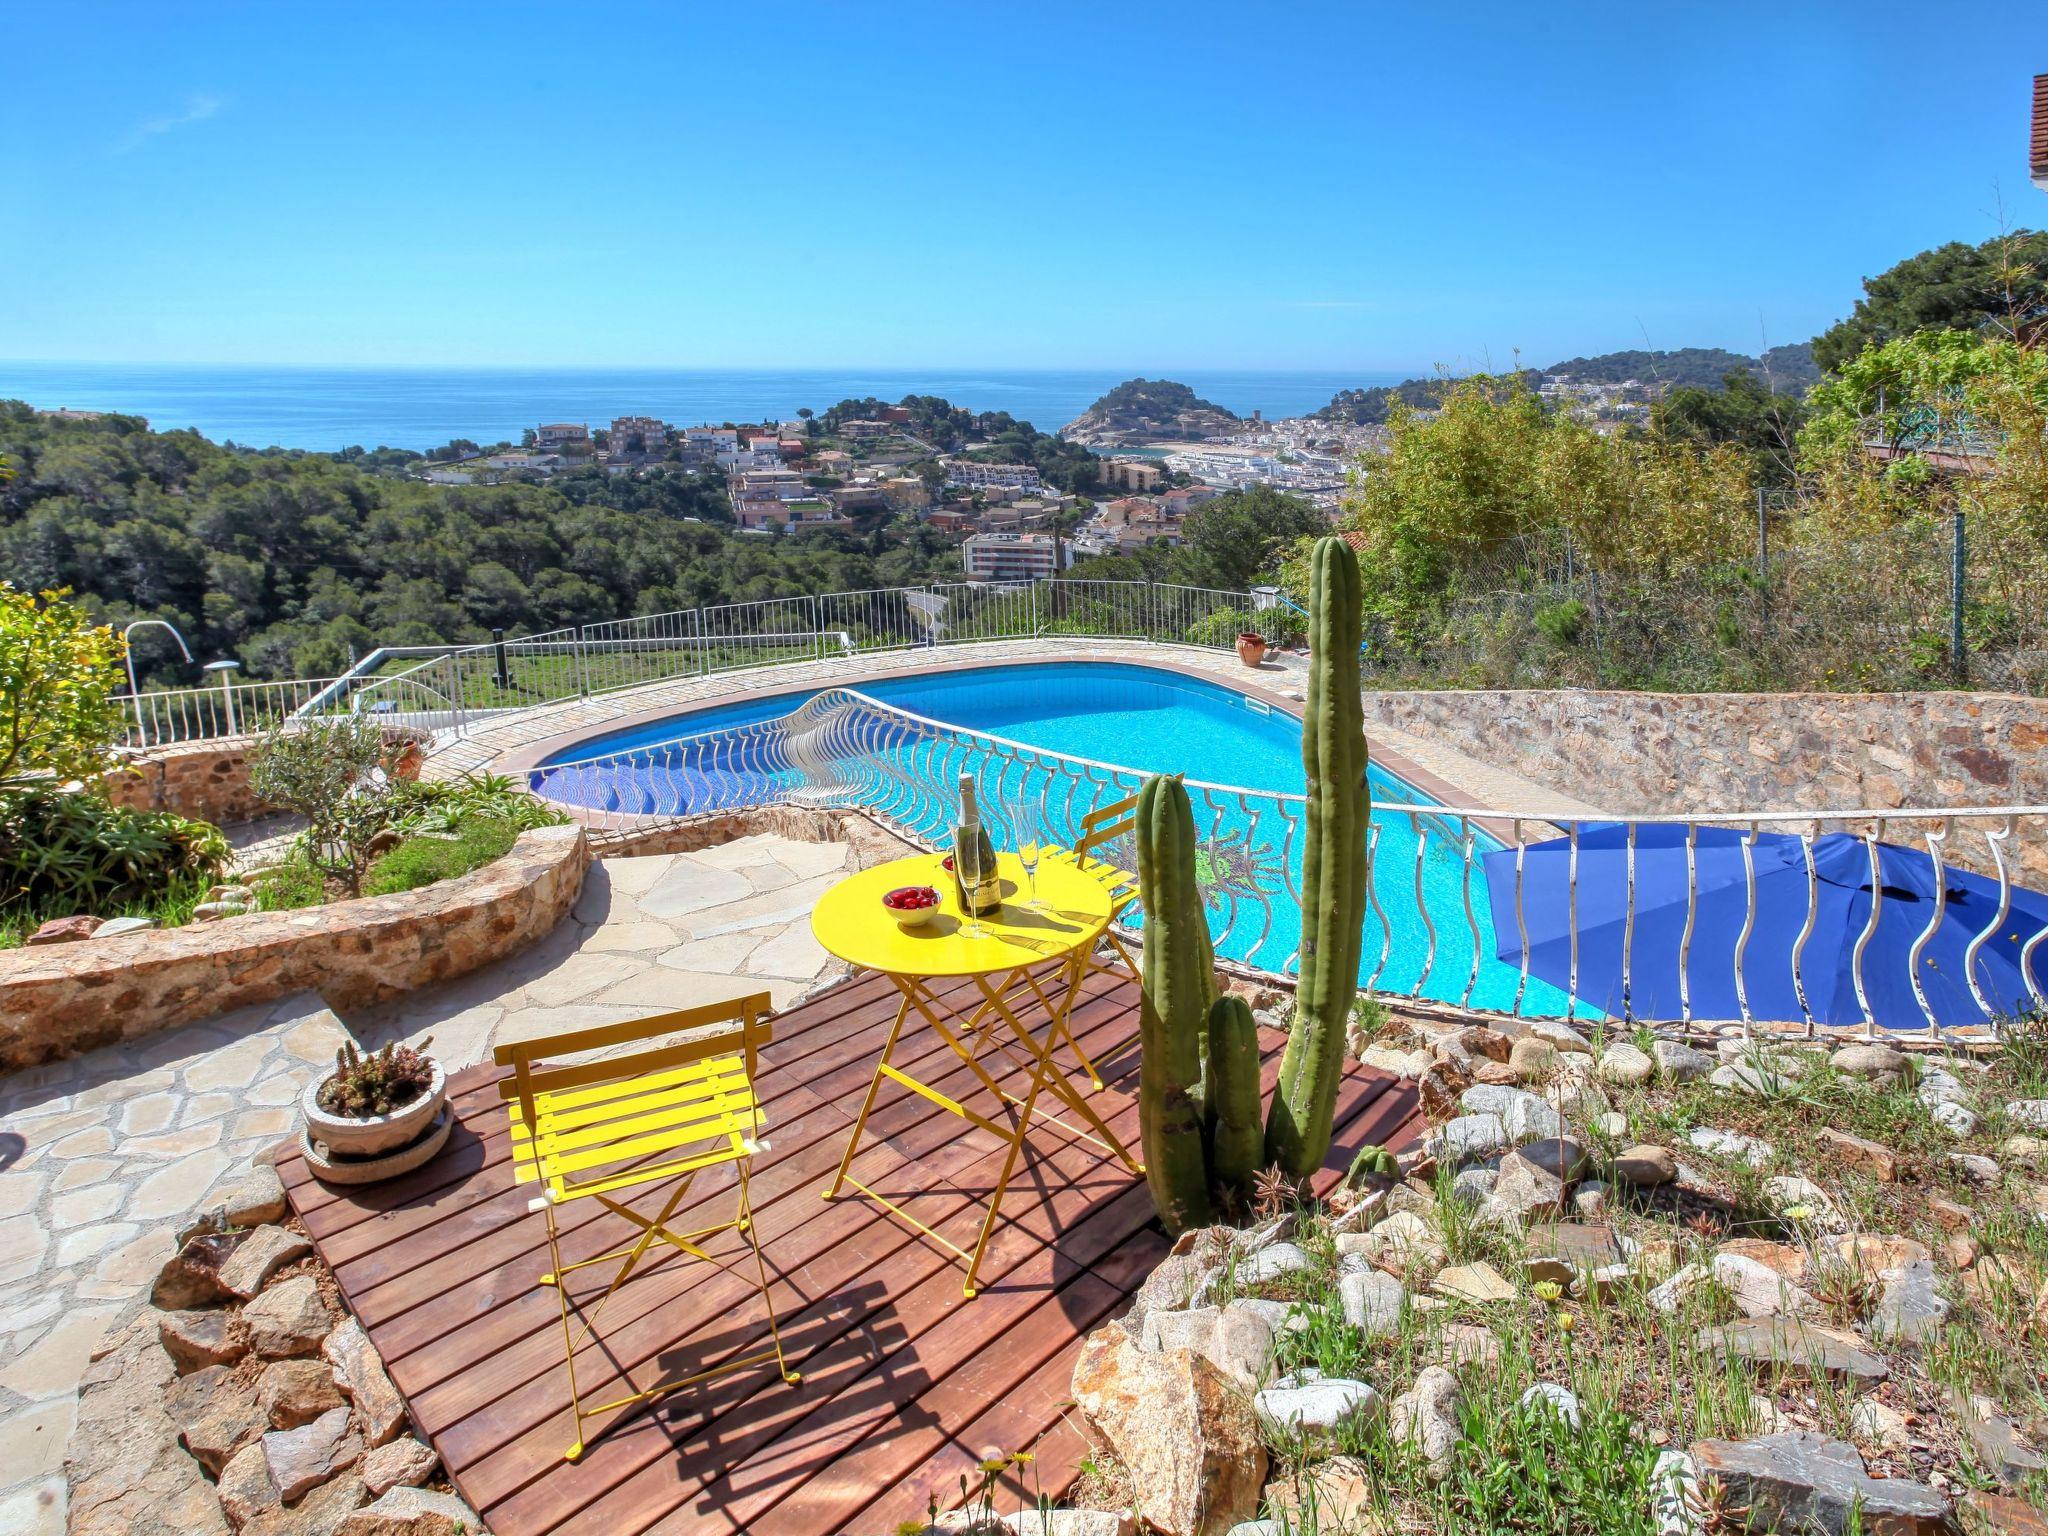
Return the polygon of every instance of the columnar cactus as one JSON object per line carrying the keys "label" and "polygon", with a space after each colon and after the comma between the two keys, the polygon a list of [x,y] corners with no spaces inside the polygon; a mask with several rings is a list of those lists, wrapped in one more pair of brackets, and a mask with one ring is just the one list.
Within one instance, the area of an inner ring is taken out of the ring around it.
{"label": "columnar cactus", "polygon": [[1303,924],[1296,1008],[1266,1129],[1265,1159],[1298,1180],[1315,1173],[1327,1151],[1346,1046],[1346,1027],[1357,991],[1366,891],[1370,804],[1360,676],[1360,581],[1355,555],[1343,539],[1320,539],[1313,553],[1310,612],[1310,672],[1304,717],[1303,755],[1307,784],[1302,896]]}
{"label": "columnar cactus", "polygon": [[1242,997],[1226,995],[1217,998],[1208,1012],[1208,1074],[1209,1168],[1212,1186],[1221,1191],[1242,1192],[1260,1171],[1263,1143],[1257,1026],[1249,1006]]}
{"label": "columnar cactus", "polygon": [[1163,1223],[1173,1234],[1213,1220],[1206,1148],[1206,1101],[1203,1084],[1207,1016],[1215,991],[1205,914],[1197,882],[1195,836],[1189,799],[1179,776],[1150,778],[1141,789],[1136,808],[1135,839],[1145,922],[1141,970],[1141,1053],[1139,1097],[1141,1140],[1149,1186]]}

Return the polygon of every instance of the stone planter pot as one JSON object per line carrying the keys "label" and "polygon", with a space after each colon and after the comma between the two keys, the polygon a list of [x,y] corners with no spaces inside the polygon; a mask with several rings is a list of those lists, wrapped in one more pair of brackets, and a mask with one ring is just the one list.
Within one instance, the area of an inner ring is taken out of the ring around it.
{"label": "stone planter pot", "polygon": [[438,1060],[432,1062],[432,1080],[423,1095],[388,1115],[359,1119],[331,1114],[318,1106],[318,1091],[332,1074],[325,1074],[302,1091],[301,1102],[308,1142],[323,1150],[325,1158],[338,1164],[377,1157],[404,1149],[421,1140],[433,1126],[446,1097],[446,1075]]}
{"label": "stone planter pot", "polygon": [[1268,645],[1264,638],[1256,632],[1241,632],[1236,641],[1236,649],[1242,663],[1248,667],[1258,667],[1264,660],[1268,650]]}

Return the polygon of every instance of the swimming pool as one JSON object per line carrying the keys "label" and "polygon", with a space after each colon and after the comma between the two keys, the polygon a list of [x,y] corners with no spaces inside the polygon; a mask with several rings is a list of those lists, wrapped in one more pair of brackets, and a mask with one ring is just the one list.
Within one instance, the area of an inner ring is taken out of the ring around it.
{"label": "swimming pool", "polygon": [[[1203,848],[1200,865],[1219,954],[1273,971],[1292,972],[1298,962],[1304,778],[1299,720],[1259,699],[1179,672],[1127,663],[1087,662],[979,666],[865,682],[858,688],[786,692],[715,705],[579,741],[531,769],[531,788],[558,802],[606,812],[667,815],[774,802],[863,805],[931,842],[943,839],[955,818],[955,786],[961,770],[975,772],[993,830],[1008,837],[1012,795],[1025,791],[1048,836],[1070,842],[1088,810],[1128,793],[1153,772],[1183,772],[1190,781]],[[1474,821],[1432,814],[1433,799],[1375,763],[1369,772],[1374,803],[1372,900],[1365,927],[1361,981],[1387,991],[1497,1008],[1552,1014],[1571,1012],[1565,995],[1495,958],[1495,931],[1479,857],[1504,846]],[[1111,854],[1132,868],[1129,849]]]}

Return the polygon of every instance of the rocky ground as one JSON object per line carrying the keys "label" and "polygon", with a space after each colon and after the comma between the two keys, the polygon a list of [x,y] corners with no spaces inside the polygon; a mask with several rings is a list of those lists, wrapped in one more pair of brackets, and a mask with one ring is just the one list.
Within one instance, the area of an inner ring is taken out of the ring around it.
{"label": "rocky ground", "polygon": [[1123,1318],[1092,1336],[1074,1374],[1075,1402],[1102,1451],[1074,1498],[1170,1533],[1392,1532],[1707,1533],[1734,1530],[2040,1535],[2048,1530],[2048,1156],[2048,1026],[2021,1025],[2005,1052],[1977,1059],[1904,1054],[1886,1045],[1770,1048],[1730,1039],[1707,1051],[1643,1036],[1589,1037],[1540,1022],[1500,1030],[1423,1022],[1358,1042],[1365,1058],[1418,1081],[1432,1127],[1391,1178],[1361,1170],[1324,1206],[1270,1200],[1257,1225],[1186,1233]]}

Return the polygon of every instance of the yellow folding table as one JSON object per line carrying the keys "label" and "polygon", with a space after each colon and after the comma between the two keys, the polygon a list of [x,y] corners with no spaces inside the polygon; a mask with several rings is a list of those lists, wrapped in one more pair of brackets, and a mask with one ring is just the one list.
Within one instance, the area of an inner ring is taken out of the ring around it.
{"label": "yellow folding table", "polygon": [[[1112,897],[1100,879],[1073,863],[1048,859],[1038,871],[1034,903],[1025,904],[1023,869],[1014,855],[1000,854],[997,866],[1005,906],[981,920],[981,936],[971,935],[951,879],[938,855],[921,855],[870,868],[827,890],[813,912],[813,931],[824,948],[854,966],[887,975],[903,995],[838,1170],[824,1196],[832,1200],[850,1185],[966,1263],[964,1294],[974,1298],[978,1273],[1029,1124],[1034,1118],[1057,1124],[1121,1160],[1134,1174],[1144,1171],[1069,1079],[1057,1056],[1064,1051],[1092,1080],[1097,1074],[1074,1037],[1069,1018],[1089,955],[1111,921]],[[1002,1139],[1008,1149],[977,1240],[970,1253],[848,1173],[884,1079],[893,1082]],[[1006,1124],[921,1082],[893,1063],[904,1025],[914,1015],[939,1034],[993,1099]],[[936,914],[920,926],[902,927],[881,902],[885,892],[904,886],[932,886],[942,897]],[[970,977],[978,1003],[968,1014],[952,1010],[938,998],[933,982]],[[988,1069],[983,1052],[992,1049],[1028,1075],[1023,1096],[1006,1091]],[[1041,1106],[1041,1096],[1049,1095],[1080,1119],[1078,1125]],[[1036,1032],[1019,1009],[1039,1016]]]}

